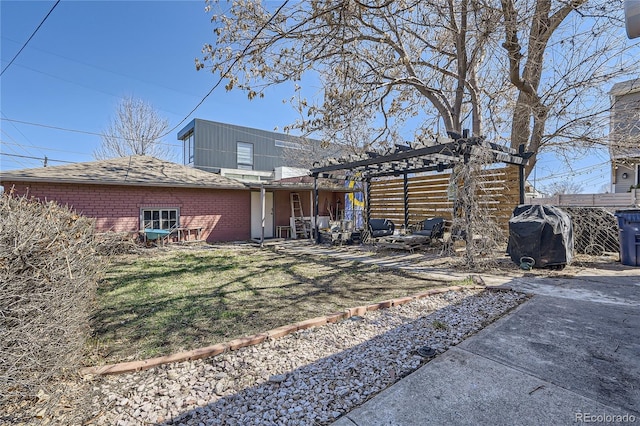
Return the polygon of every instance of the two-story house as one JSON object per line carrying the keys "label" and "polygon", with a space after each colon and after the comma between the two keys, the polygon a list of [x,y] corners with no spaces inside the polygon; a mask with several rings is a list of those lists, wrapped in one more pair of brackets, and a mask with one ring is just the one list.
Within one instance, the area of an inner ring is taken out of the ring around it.
{"label": "two-story house", "polygon": [[325,157],[328,153],[326,149],[322,149],[318,140],[293,136],[286,134],[195,118],[177,133],[183,145],[183,164],[202,170],[245,181],[269,181],[285,177],[305,175],[308,167],[319,158]]}
{"label": "two-story house", "polygon": [[619,193],[628,192],[631,187],[640,185],[640,78],[615,84],[610,91],[611,101],[610,126],[610,152],[611,158],[613,193]]}
{"label": "two-story house", "polygon": [[[251,238],[261,237],[264,223],[264,236],[268,238],[274,236],[296,236],[295,218],[300,217],[311,222],[315,207],[313,180],[307,176],[313,162],[326,157],[340,156],[339,148],[322,146],[318,140],[230,124],[200,119],[194,119],[177,133],[183,145],[183,164],[200,170],[218,174],[224,177],[241,181],[251,188]],[[318,203],[319,214],[325,221],[337,217],[340,210],[338,206],[344,206],[345,193],[354,191],[344,187],[344,182],[331,183],[323,182]]]}

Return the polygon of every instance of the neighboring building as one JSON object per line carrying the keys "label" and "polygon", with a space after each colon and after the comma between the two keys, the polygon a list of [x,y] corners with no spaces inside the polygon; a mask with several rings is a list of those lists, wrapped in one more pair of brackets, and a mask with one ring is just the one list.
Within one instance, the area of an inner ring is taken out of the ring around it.
{"label": "neighboring building", "polygon": [[614,193],[628,192],[632,186],[637,188],[640,182],[640,78],[615,84],[610,91],[611,99],[610,150],[612,169],[612,184]]}
{"label": "neighboring building", "polygon": [[[286,166],[307,168],[312,162],[327,155],[326,150],[322,149],[318,140],[298,137],[280,133],[199,119],[195,119],[178,132],[177,138],[183,142],[183,164],[205,171],[218,173],[224,176],[245,181],[268,181],[276,179],[275,169]],[[304,169],[297,175],[303,175],[308,172]]]}
{"label": "neighboring building", "polygon": [[531,182],[527,181],[525,181],[525,198],[540,198],[545,196],[546,195],[542,193],[535,188]]}
{"label": "neighboring building", "polygon": [[68,205],[79,213],[96,219],[96,231],[135,232],[145,228],[168,229],[174,227],[200,229],[200,239],[208,241],[223,241],[248,240],[250,236],[251,193],[249,188],[240,182],[214,174],[145,156],[133,156],[107,160],[59,166],[9,171],[0,174],[0,182],[7,192],[11,192],[15,195],[25,195],[45,201],[55,201],[62,205]]}
{"label": "neighboring building", "polygon": [[[290,237],[292,220],[291,193],[297,193],[300,200],[303,214],[307,218],[313,215],[313,179],[309,177],[288,178],[280,173],[279,180],[263,184],[259,182],[248,184],[216,174],[146,156],[133,156],[106,160],[58,166],[0,172],[0,185],[4,186],[5,192],[18,196],[24,195],[69,206],[84,216],[95,218],[97,232],[127,232],[136,233],[146,228],[159,229],[181,228],[183,237],[188,231],[208,242],[227,241],[244,241],[253,238]],[[337,217],[345,192],[352,192],[342,183],[319,179],[319,213],[324,222],[333,217]],[[263,204],[265,208],[264,233],[261,227]],[[264,203],[261,197],[264,189]]]}

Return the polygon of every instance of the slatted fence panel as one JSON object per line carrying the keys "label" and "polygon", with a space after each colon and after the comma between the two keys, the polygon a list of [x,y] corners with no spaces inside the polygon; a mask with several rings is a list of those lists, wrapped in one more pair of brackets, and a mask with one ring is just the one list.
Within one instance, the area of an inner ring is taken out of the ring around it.
{"label": "slatted fence panel", "polygon": [[[427,218],[436,217],[443,217],[448,220],[452,220],[453,210],[453,202],[449,193],[451,172],[443,172],[435,174],[415,176],[408,179],[408,197],[409,225],[417,224]],[[502,226],[506,228],[513,209],[519,204],[519,191],[518,168],[510,166],[504,168],[484,170],[477,181],[477,189],[480,206]],[[404,224],[404,179],[400,177],[372,179],[370,190],[371,198],[370,202],[371,218],[386,218],[391,220],[398,226]]]}

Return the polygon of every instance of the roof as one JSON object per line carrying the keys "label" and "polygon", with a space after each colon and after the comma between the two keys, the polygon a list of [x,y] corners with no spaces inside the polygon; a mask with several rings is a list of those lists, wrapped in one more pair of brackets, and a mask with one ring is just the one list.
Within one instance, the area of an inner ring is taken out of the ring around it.
{"label": "roof", "polygon": [[[310,176],[301,176],[297,177],[292,177],[266,182],[262,184],[256,183],[246,183],[253,188],[257,188],[263,186],[267,189],[280,189],[284,190],[291,189],[296,190],[305,189],[314,190],[314,178]],[[318,190],[327,190],[335,192],[354,192],[354,189],[346,187],[344,180],[331,179],[325,178],[317,178]]]}
{"label": "roof", "polygon": [[0,182],[39,182],[56,183],[149,186],[230,189],[249,189],[242,183],[219,175],[148,156],[138,155],[91,162],[84,162],[67,165],[8,171],[0,173]]}
{"label": "roof", "polygon": [[630,80],[623,82],[617,83],[613,85],[609,93],[610,95],[615,96],[622,96],[634,93],[640,91],[640,78],[636,79]]}

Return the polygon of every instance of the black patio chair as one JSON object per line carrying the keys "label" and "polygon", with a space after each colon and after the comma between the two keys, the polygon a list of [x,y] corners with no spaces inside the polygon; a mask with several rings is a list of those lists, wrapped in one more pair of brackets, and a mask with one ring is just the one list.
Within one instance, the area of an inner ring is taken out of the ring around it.
{"label": "black patio chair", "polygon": [[377,238],[386,236],[393,235],[395,228],[395,224],[391,221],[387,219],[369,219],[369,230],[371,238]]}
{"label": "black patio chair", "polygon": [[417,231],[413,232],[414,235],[418,235],[429,236],[432,241],[443,237],[444,235],[445,219],[441,217],[437,217],[435,218],[427,219],[422,222],[422,229]]}

